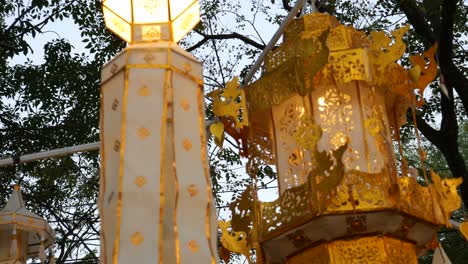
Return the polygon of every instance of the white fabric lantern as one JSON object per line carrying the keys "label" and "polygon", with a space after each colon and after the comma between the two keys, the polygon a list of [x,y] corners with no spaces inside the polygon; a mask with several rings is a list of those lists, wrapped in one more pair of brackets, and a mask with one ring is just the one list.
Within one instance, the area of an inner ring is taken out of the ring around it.
{"label": "white fabric lantern", "polygon": [[217,262],[217,218],[212,196],[206,149],[202,80],[202,66],[195,58],[174,43],[181,38],[199,22],[199,1],[147,0],[132,0],[125,1],[107,0],[102,3],[107,27],[131,44],[102,68],[101,85],[101,158],[100,213],[102,226],[101,239],[101,263],[213,263]]}
{"label": "white fabric lantern", "polygon": [[[36,257],[45,256],[45,250],[53,245],[55,241],[55,236],[54,232],[44,219],[26,209],[24,203],[19,186],[15,186],[12,194],[5,207],[0,212],[0,264],[25,264],[27,259]],[[41,263],[44,263],[45,258],[41,258]]]}

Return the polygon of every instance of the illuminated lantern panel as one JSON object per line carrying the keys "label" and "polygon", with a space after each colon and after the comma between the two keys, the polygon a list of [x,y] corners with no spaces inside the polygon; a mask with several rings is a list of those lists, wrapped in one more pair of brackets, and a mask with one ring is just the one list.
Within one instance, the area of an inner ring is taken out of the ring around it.
{"label": "illuminated lantern panel", "polygon": [[191,30],[200,20],[200,7],[198,1],[188,0],[128,0],[124,1],[120,0],[105,0],[103,3],[103,9],[106,26],[125,41],[130,43],[147,42],[162,40],[177,42]]}
{"label": "illuminated lantern panel", "polygon": [[[452,211],[458,209],[461,201],[456,190],[461,181],[457,179],[442,180],[437,174],[432,173],[433,184],[423,187],[411,176],[397,169],[392,138],[402,125],[415,88],[426,86],[436,74],[430,66],[420,65],[428,82],[424,84],[417,77],[412,79],[406,70],[395,62],[406,52],[402,37],[409,27],[403,27],[391,33],[373,32],[368,36],[353,28],[340,25],[336,19],[326,14],[312,14],[293,21],[286,31],[283,43],[268,55],[261,78],[245,88],[250,122],[247,135],[248,171],[253,180],[265,164],[276,168],[279,199],[269,202],[255,201],[255,190],[250,189],[230,206],[233,215],[231,222],[222,224],[223,234],[221,241],[230,251],[239,249],[229,245],[244,243],[241,248],[255,248],[264,255],[268,263],[310,263],[306,260],[319,259],[321,263],[360,263],[417,263],[417,255],[433,240],[439,226],[446,225]],[[229,239],[241,234],[251,235],[250,239]],[[434,61],[429,51],[426,59]]]}
{"label": "illuminated lantern panel", "polygon": [[0,212],[0,264],[26,264],[28,259],[35,258],[39,258],[43,264],[46,256],[44,251],[50,247],[52,251],[52,246],[55,241],[55,234],[53,230],[44,219],[26,209],[24,203],[19,186],[15,186],[13,192],[6,205]]}
{"label": "illuminated lantern panel", "polygon": [[101,263],[214,263],[216,250],[216,213],[212,197],[210,179],[206,151],[202,81],[202,66],[192,56],[177,45],[168,41],[148,44],[131,45],[102,68],[101,81],[101,159],[102,168],[99,206],[102,226],[101,245]]}

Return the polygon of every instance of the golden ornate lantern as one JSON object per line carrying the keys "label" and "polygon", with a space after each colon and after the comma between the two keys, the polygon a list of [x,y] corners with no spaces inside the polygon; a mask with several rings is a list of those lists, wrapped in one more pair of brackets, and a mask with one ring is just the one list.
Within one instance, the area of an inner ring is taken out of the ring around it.
{"label": "golden ornate lantern", "polygon": [[107,26],[131,45],[115,57],[102,68],[101,80],[101,176],[99,206],[102,226],[101,239],[101,263],[213,263],[217,262],[216,247],[216,213],[212,197],[208,163],[206,153],[203,97],[202,65],[192,56],[173,42],[179,39],[199,21],[198,1],[118,1],[108,0],[103,2],[104,14]]}
{"label": "golden ornate lantern", "polygon": [[[257,261],[265,260],[270,263],[324,263],[417,263],[417,254],[423,251],[434,238],[439,225],[448,225],[449,214],[459,207],[461,202],[456,189],[462,179],[443,180],[431,171],[432,184],[425,187],[419,184],[405,167],[397,168],[393,146],[392,136],[399,138],[399,127],[405,120],[406,109],[414,102],[414,89],[424,89],[433,79],[437,70],[433,56],[436,46],[423,55],[432,63],[427,67],[423,56],[411,56],[414,67],[409,72],[395,62],[406,52],[402,37],[409,27],[404,27],[387,34],[383,32],[372,32],[369,37],[354,28],[340,25],[334,17],[326,14],[312,14],[293,21],[286,30],[283,43],[267,56],[263,74],[256,82],[245,87],[245,98],[241,98],[247,106],[248,112],[249,127],[230,134],[243,141],[243,149],[249,159],[247,171],[254,180],[258,171],[264,164],[276,167],[279,199],[269,202],[259,201],[255,185],[230,206],[232,210],[232,221],[221,223],[223,245],[228,249],[251,257],[251,249],[256,248]],[[239,111],[232,115],[220,115],[224,123],[237,123]],[[222,103],[215,101],[214,110]],[[234,126],[227,125],[227,133]]]}
{"label": "golden ornate lantern", "polygon": [[5,207],[0,212],[0,264],[26,264],[27,259],[38,257],[44,264],[46,259],[45,249],[50,248],[51,252],[51,259],[49,263],[55,263],[53,252],[53,244],[55,241],[55,233],[44,219],[26,209],[24,203],[19,186],[14,186],[14,190]]}

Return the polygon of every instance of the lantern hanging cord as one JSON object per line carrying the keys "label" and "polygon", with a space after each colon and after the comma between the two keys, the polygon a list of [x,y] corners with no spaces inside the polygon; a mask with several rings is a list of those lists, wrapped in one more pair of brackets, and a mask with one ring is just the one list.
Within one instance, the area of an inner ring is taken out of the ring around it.
{"label": "lantern hanging cord", "polygon": [[[257,60],[247,74],[245,78],[241,87],[248,85],[266,58],[267,54],[272,50],[280,38],[283,34],[286,27],[301,10],[307,1],[308,0],[298,0],[295,5],[290,11],[268,44],[263,50]],[[313,1],[313,5],[315,5],[315,1]]]}

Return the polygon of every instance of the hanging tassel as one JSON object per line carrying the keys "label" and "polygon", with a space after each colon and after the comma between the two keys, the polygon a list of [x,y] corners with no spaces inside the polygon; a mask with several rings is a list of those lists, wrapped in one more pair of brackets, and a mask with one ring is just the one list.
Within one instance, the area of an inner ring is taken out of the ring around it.
{"label": "hanging tassel", "polygon": [[17,238],[17,234],[16,225],[14,225],[12,235],[11,247],[10,252],[11,256],[17,256],[18,254]]}

